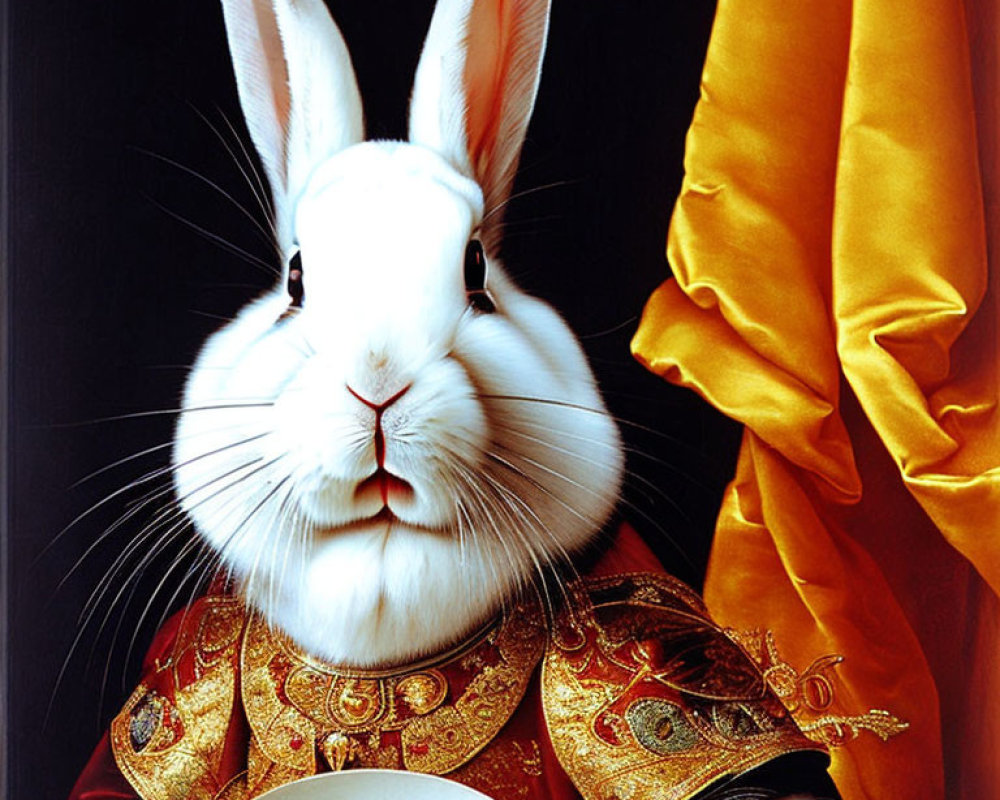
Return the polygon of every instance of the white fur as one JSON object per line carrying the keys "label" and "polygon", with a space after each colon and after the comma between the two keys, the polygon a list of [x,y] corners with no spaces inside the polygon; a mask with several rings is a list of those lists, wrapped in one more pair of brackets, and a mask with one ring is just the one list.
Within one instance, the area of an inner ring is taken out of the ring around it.
{"label": "white fur", "polygon": [[[175,477],[182,506],[240,583],[247,600],[315,656],[358,666],[398,662],[436,650],[463,635],[496,611],[515,591],[594,537],[616,502],[623,467],[618,434],[603,406],[580,346],[551,307],[518,291],[494,258],[488,274],[497,313],[480,313],[469,308],[463,281],[463,255],[470,236],[482,232],[486,187],[457,167],[448,152],[408,143],[366,142],[325,153],[316,163],[288,165],[288,174],[309,174],[289,215],[291,236],[300,247],[305,276],[305,307],[279,322],[290,301],[281,285],[251,305],[208,341],[188,382],[175,445]],[[371,408],[406,390],[380,412],[385,470],[410,485],[383,493],[368,480],[376,471],[376,411]],[[465,41],[460,27],[452,31],[455,41]],[[241,97],[245,109],[260,102]]]}

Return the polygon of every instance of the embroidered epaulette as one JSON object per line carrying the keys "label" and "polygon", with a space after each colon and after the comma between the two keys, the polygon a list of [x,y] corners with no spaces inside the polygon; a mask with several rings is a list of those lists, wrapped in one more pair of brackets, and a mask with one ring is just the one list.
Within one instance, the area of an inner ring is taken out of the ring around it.
{"label": "embroidered epaulette", "polygon": [[778,756],[796,751],[825,749],[802,734],[783,705],[769,689],[758,668],[736,642],[711,621],[699,597],[682,584],[664,575],[641,574],[589,580],[577,587],[577,598],[555,623],[543,664],[542,697],[549,734],[559,761],[586,800],[626,800],[630,799],[685,800],[727,775],[737,775]]}
{"label": "embroidered epaulette", "polygon": [[242,602],[229,596],[212,595],[201,599],[182,613],[176,637],[167,657],[153,665],[111,725],[110,738],[116,764],[140,795],[147,800],[167,800],[174,797],[207,800],[221,795],[220,765],[236,697],[239,647],[246,616]]}

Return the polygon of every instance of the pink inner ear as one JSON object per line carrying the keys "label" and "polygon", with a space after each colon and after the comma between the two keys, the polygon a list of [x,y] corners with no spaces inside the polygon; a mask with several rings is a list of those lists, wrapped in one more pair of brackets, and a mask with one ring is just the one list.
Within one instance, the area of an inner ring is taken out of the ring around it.
{"label": "pink inner ear", "polygon": [[468,26],[467,53],[464,74],[468,105],[466,117],[468,149],[471,164],[478,170],[488,159],[496,140],[502,116],[506,79],[514,53],[511,37],[519,4],[514,0],[482,0],[473,3]]}
{"label": "pink inner ear", "polygon": [[291,110],[291,97],[287,64],[285,60],[282,42],[276,21],[272,15],[262,13],[257,10],[264,52],[270,76],[270,90],[275,118],[281,138],[281,152],[277,154],[279,158],[279,170],[283,180],[287,182],[287,139],[289,131]]}
{"label": "pink inner ear", "polygon": [[288,68],[280,44],[280,36],[275,28],[273,32],[272,46],[268,47],[266,54],[270,72],[272,76],[271,93],[276,118],[280,128],[287,136],[291,111],[291,96],[289,86]]}

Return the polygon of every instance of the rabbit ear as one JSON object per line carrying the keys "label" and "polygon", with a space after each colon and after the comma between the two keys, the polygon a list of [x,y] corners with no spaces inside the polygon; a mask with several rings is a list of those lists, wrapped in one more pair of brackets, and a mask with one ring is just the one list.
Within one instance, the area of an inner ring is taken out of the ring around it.
{"label": "rabbit ear", "polygon": [[[484,192],[486,214],[499,207],[509,194],[538,87],[549,19],[550,0],[438,0],[417,70],[410,110],[410,140],[434,150],[449,160],[459,171],[478,181]],[[498,213],[489,219],[492,226],[499,222]]]}
{"label": "rabbit ear", "polygon": [[266,171],[271,187],[279,246],[286,255],[293,246],[292,218],[296,201],[315,167],[338,151],[364,139],[362,103],[347,47],[322,0],[221,0],[240,102],[252,139]]}

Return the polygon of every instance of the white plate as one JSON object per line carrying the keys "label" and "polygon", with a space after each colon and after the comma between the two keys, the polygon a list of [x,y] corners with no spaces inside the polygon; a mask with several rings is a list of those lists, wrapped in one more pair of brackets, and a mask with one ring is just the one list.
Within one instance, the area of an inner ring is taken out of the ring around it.
{"label": "white plate", "polygon": [[260,800],[491,800],[485,795],[461,784],[435,776],[405,771],[372,769],[359,769],[333,773],[326,773],[302,779],[277,788],[260,796]]}

